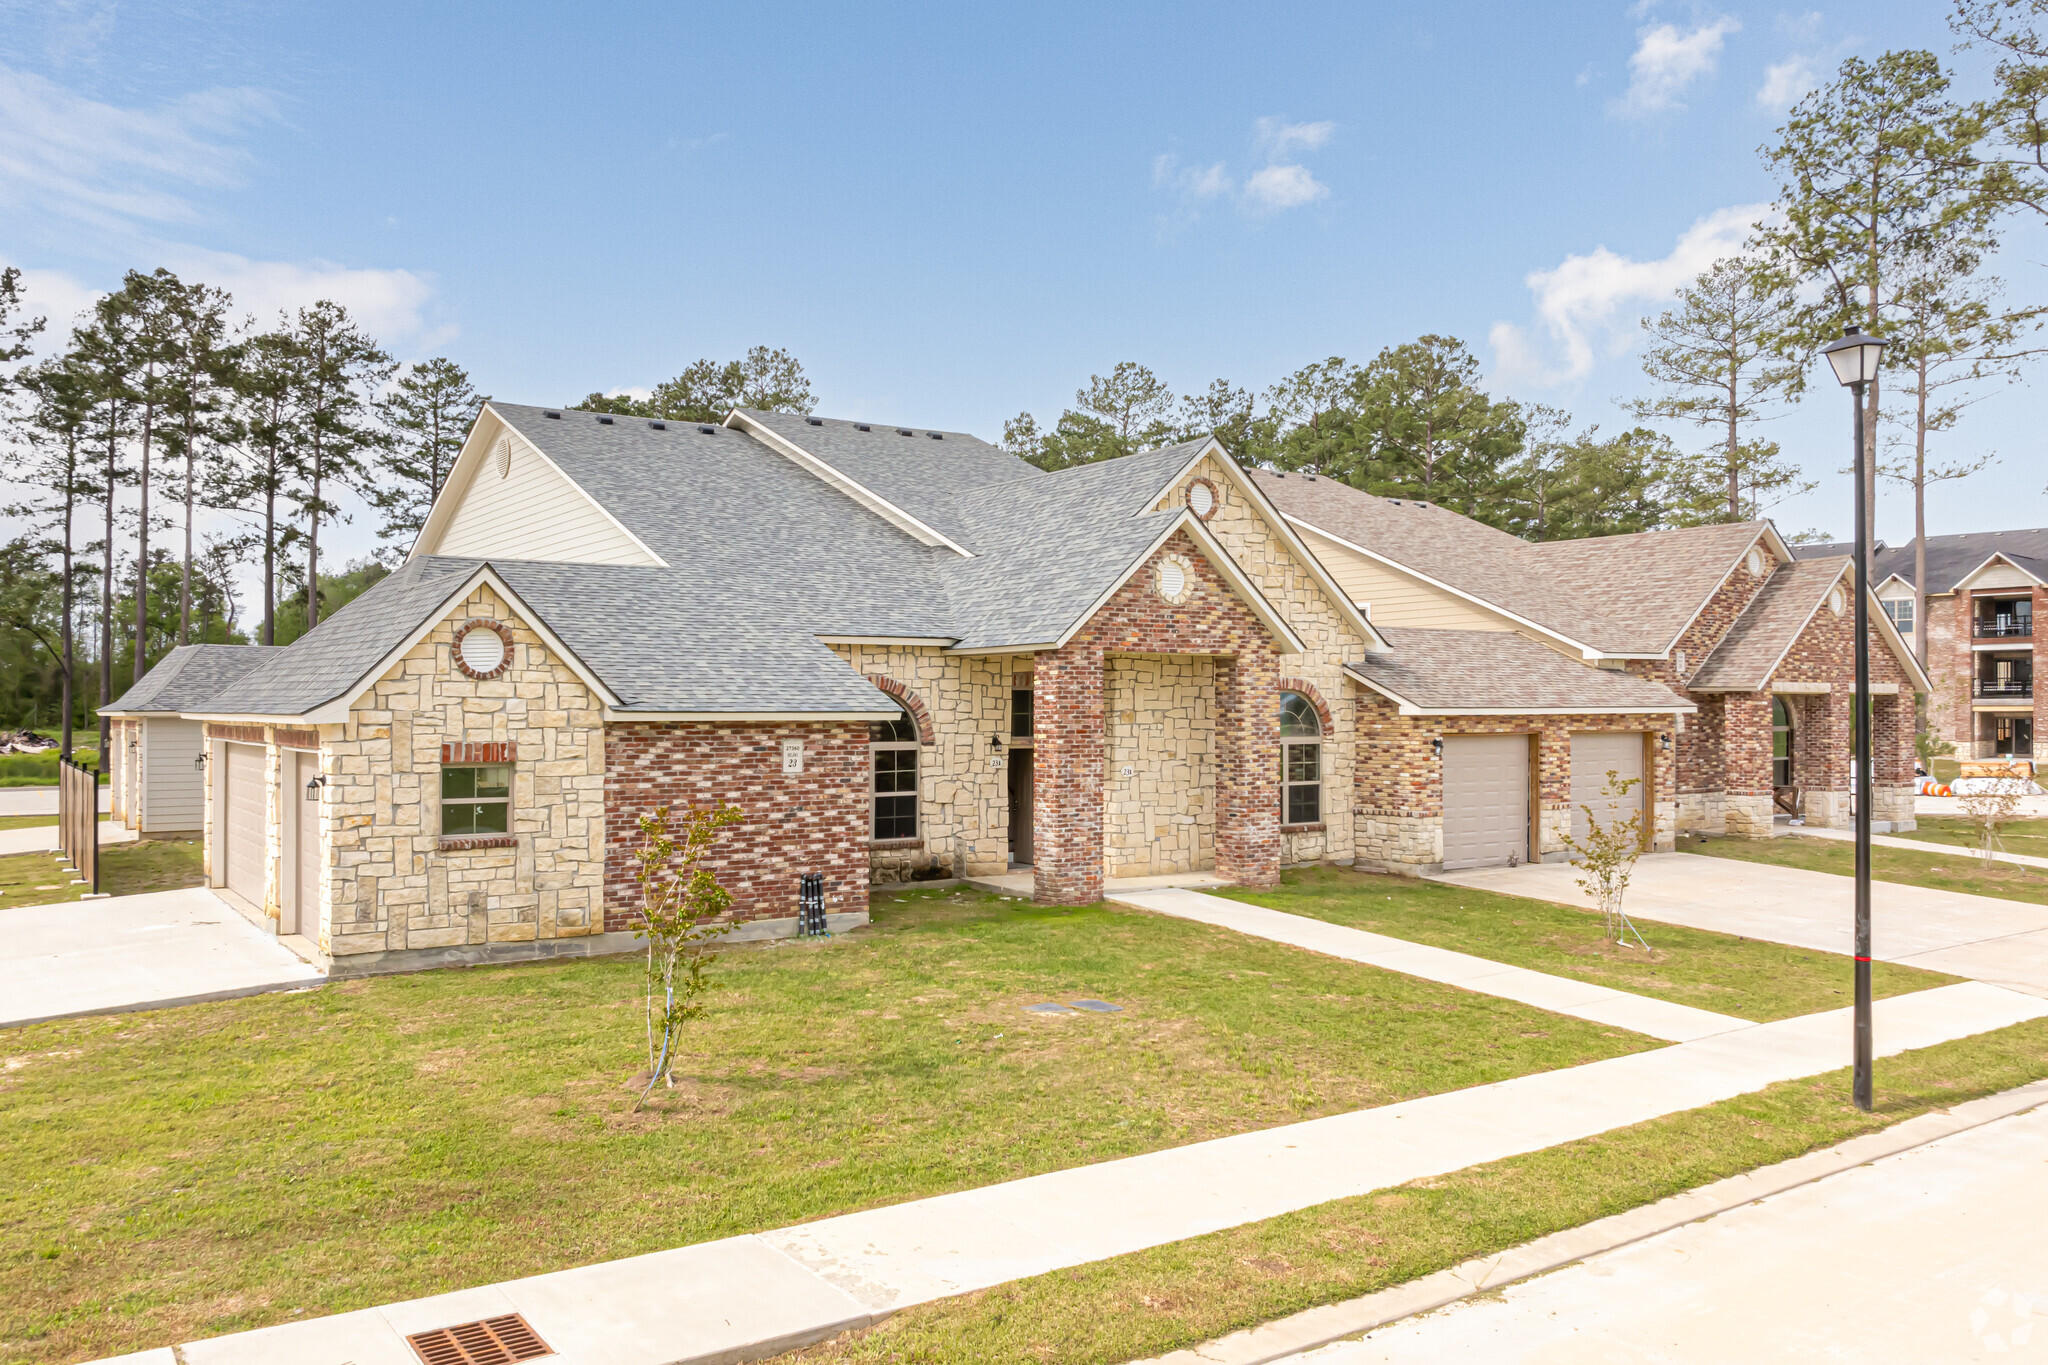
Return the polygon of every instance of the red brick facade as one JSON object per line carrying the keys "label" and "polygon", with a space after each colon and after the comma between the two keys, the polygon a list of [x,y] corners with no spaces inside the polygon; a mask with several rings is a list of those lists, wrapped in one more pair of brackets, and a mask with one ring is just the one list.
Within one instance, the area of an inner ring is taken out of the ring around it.
{"label": "red brick facade", "polygon": [[[1725,723],[1718,714],[1708,722],[1705,700],[1714,694],[1692,694],[1684,688],[1684,680],[1696,671],[1767,582],[1777,563],[1766,553],[1763,574],[1750,573],[1746,555],[1727,576],[1664,659],[1631,661],[1626,665],[1631,673],[1662,683],[1703,707],[1699,719],[1708,723],[1696,726],[1691,717],[1675,741],[1676,792],[1687,793],[1723,790]],[[1764,739],[1767,756],[1770,736],[1766,722]]]}
{"label": "red brick facade", "polygon": [[[824,873],[827,913],[865,912],[868,903],[870,770],[868,727],[863,723],[622,723],[606,728],[605,930],[630,929],[640,901],[633,852],[639,845],[638,817],[658,807],[707,807],[722,799],[741,808],[744,819],[725,830],[709,865],[734,898],[729,917],[736,921],[795,917],[801,874]],[[804,745],[803,773],[784,775],[781,745],[792,739]]]}
{"label": "red brick facade", "polygon": [[[1202,655],[1215,659],[1215,871],[1247,885],[1268,885],[1277,880],[1281,848],[1278,790],[1278,657],[1269,631],[1232,591],[1185,533],[1178,533],[1058,651],[1037,654],[1034,667],[1035,706],[1034,897],[1041,903],[1084,904],[1100,899],[1103,879],[1105,746],[1104,659],[1112,655]],[[1188,591],[1177,605],[1156,590],[1155,565],[1170,553],[1192,565]]]}
{"label": "red brick facade", "polygon": [[[2010,708],[2000,712],[1979,710],[1971,688],[1979,666],[1978,653],[1975,640],[1972,623],[1979,598],[2010,599],[2028,594],[2012,589],[1968,591],[1927,598],[1928,668],[1932,682],[1928,722],[1933,733],[1955,745],[1958,757],[1991,757],[1989,716],[2030,714],[2035,734],[2033,756],[2048,754],[2048,738],[2043,738],[2041,726],[2048,720],[2048,695],[2038,683],[2048,676],[2048,639],[2043,636],[2043,624],[2048,622],[2048,590],[2037,587],[2031,590],[2035,636],[2011,639],[2015,653],[2025,649],[2031,656],[2032,675],[2037,681],[2029,713]],[[2012,706],[2026,705],[2025,700],[2016,700]]]}

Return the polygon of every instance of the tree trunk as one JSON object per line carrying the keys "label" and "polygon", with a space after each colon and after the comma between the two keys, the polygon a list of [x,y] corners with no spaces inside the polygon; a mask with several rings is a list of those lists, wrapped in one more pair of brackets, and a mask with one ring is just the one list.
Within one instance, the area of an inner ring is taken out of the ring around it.
{"label": "tree trunk", "polygon": [[315,458],[312,482],[313,506],[309,529],[308,589],[307,628],[309,634],[317,625],[319,620],[318,581],[317,570],[318,554],[319,503],[322,483],[318,446],[316,441]]}
{"label": "tree trunk", "polygon": [[106,461],[104,545],[100,613],[101,656],[100,665],[98,748],[100,770],[106,771],[110,738],[110,721],[103,711],[112,702],[113,634],[113,596],[114,535],[117,457],[118,403],[110,403]]}
{"label": "tree trunk", "polygon": [[64,514],[62,548],[62,672],[61,676],[62,710],[60,756],[69,760],[73,751],[74,679],[74,601],[73,524],[76,495],[76,430],[67,434]]}
{"label": "tree trunk", "polygon": [[1928,360],[1923,356],[1919,363],[1919,381],[1916,399],[1916,433],[1914,474],[1913,478],[1915,555],[1914,568],[1915,633],[1913,644],[1916,658],[1924,669],[1927,665],[1926,582],[1926,522],[1925,511]]}
{"label": "tree trunk", "polygon": [[1727,416],[1727,491],[1730,520],[1736,522],[1744,520],[1741,502],[1739,446],[1739,409],[1740,403],[1738,383],[1739,369],[1735,362],[1735,357],[1731,354],[1729,393]]}
{"label": "tree trunk", "polygon": [[262,642],[265,646],[275,645],[275,500],[275,453],[273,448],[270,464],[271,475],[265,497],[264,544],[264,597],[262,635]]}
{"label": "tree trunk", "polygon": [[[140,495],[137,588],[133,657],[131,667],[131,686],[142,678],[147,669],[146,648],[148,579],[149,569],[149,490],[154,401],[144,401],[139,491]],[[154,387],[154,366],[144,371],[146,391]]]}
{"label": "tree trunk", "polygon": [[180,600],[179,644],[190,643],[190,631],[192,592],[194,490],[194,468],[195,452],[192,414],[188,411],[185,424],[184,536]]}

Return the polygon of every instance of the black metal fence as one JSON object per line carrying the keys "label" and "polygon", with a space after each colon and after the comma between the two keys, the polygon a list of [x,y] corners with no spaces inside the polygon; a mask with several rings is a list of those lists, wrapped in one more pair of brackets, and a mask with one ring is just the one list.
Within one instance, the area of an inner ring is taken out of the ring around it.
{"label": "black metal fence", "polygon": [[97,860],[99,816],[98,806],[99,776],[97,769],[88,768],[68,758],[60,759],[59,804],[59,849],[71,864],[75,877],[87,883],[87,894],[98,894]]}

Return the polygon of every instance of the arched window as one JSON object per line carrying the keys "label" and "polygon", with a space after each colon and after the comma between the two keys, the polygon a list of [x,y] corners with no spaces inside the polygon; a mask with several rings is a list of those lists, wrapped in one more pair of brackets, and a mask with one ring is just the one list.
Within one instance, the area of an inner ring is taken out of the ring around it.
{"label": "arched window", "polygon": [[918,837],[918,730],[908,713],[900,710],[895,720],[870,724],[872,783],[872,838],[876,840],[910,839]]}
{"label": "arched window", "polygon": [[1789,705],[1783,697],[1774,695],[1772,701],[1772,779],[1774,787],[1788,787],[1793,785],[1793,753],[1794,729]]}
{"label": "arched window", "polygon": [[1282,761],[1283,823],[1288,825],[1311,824],[1321,822],[1321,757],[1322,729],[1314,704],[1299,692],[1282,692],[1280,714]]}

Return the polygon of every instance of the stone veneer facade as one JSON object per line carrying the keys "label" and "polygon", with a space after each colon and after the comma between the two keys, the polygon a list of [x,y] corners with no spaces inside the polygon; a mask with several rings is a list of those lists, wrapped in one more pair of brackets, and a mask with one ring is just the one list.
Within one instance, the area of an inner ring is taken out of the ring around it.
{"label": "stone veneer facade", "polygon": [[1466,716],[1402,716],[1396,704],[1376,694],[1361,694],[1358,700],[1358,752],[1371,756],[1357,770],[1357,864],[1410,874],[1438,871],[1442,864],[1442,762],[1431,746],[1438,737],[1479,734],[1525,734],[1535,736],[1536,830],[1535,857],[1546,862],[1570,858],[1564,839],[1571,827],[1571,735],[1591,731],[1647,732],[1653,736],[1646,760],[1646,777],[1653,795],[1652,851],[1669,851],[1674,845],[1676,822],[1675,766],[1660,741],[1675,728],[1670,715]]}
{"label": "stone veneer facade", "polygon": [[1113,877],[1144,876],[1212,869],[1215,864],[1214,766],[1216,761],[1215,664],[1209,657],[1165,656],[1118,656],[1107,659],[1105,770],[1103,811],[1106,875]]}
{"label": "stone veneer facade", "polygon": [[[876,884],[906,881],[920,874],[951,876],[1001,874],[1008,866],[1007,751],[1012,747],[1010,707],[1014,671],[1029,667],[1031,655],[961,656],[932,647],[839,644],[832,646],[850,665],[886,691],[915,702],[910,708],[932,731],[919,753],[919,837],[869,844],[870,878]],[[863,728],[863,772],[867,761]],[[863,823],[863,842],[871,825]]]}

